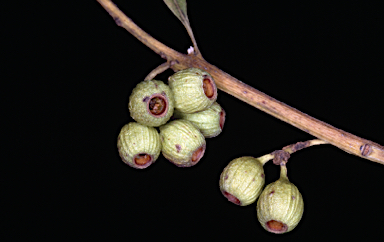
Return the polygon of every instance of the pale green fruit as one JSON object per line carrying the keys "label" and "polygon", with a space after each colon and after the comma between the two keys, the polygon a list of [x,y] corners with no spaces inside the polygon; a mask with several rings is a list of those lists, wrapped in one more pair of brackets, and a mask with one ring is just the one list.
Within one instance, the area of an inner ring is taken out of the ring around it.
{"label": "pale green fruit", "polygon": [[117,145],[120,157],[122,158],[123,162],[130,166],[138,169],[142,169],[147,167],[156,161],[160,154],[161,148],[161,144],[160,137],[158,132],[155,128],[146,126],[135,122],[131,122],[123,126],[118,136],[118,140]]}
{"label": "pale green fruit", "polygon": [[226,166],[221,174],[219,183],[221,191],[226,198],[233,203],[241,206],[245,206],[255,202],[257,198],[260,194],[265,183],[265,177],[263,168],[263,164],[256,158],[249,156],[244,156],[233,160]]}
{"label": "pale green fruit", "polygon": [[304,209],[304,205],[302,196],[297,188],[294,184],[290,183],[287,177],[287,170],[285,166],[281,166],[280,179],[266,186],[257,203],[257,216],[260,223],[267,231],[278,234],[289,232],[297,226],[302,217]]}
{"label": "pale green fruit", "polygon": [[204,154],[206,146],[206,142],[204,137],[201,133],[190,121],[181,119],[177,120],[174,120],[160,127],[160,137],[162,145],[162,153],[164,157],[177,166],[182,167],[187,167],[195,165],[201,159]]}
{"label": "pale green fruit", "polygon": [[165,84],[161,81],[155,80],[148,80],[141,82],[133,89],[131,94],[129,98],[129,102],[128,106],[130,113],[131,117],[137,122],[148,126],[157,127],[166,123],[170,119],[173,114],[174,108],[174,99],[173,94],[170,88]]}
{"label": "pale green fruit", "polygon": [[208,109],[199,112],[193,113],[187,114],[189,113],[183,113],[176,109],[174,111],[174,118],[180,118],[185,119],[191,121],[201,132],[205,138],[211,138],[219,135],[222,131],[224,125],[225,119],[225,112],[223,108],[215,101]]}
{"label": "pale green fruit", "polygon": [[212,105],[216,101],[217,97],[217,88],[215,83],[213,79],[209,73],[197,68],[189,68],[177,72],[168,78],[168,83],[173,92],[175,101],[175,108],[184,113],[192,113],[201,111],[206,109]]}

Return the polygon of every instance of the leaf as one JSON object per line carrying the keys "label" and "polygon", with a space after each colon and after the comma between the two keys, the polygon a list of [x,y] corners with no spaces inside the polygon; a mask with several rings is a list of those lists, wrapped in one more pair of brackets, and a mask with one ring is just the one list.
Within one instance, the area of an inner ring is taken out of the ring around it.
{"label": "leaf", "polygon": [[184,25],[189,25],[189,22],[187,14],[187,7],[186,0],[164,0],[165,3],[168,7],[173,13],[183,24]]}
{"label": "leaf", "polygon": [[186,29],[193,43],[194,47],[193,52],[189,52],[189,50],[188,49],[188,54],[194,53],[197,56],[202,59],[204,59],[203,58],[197,46],[196,40],[195,40],[192,29],[189,22],[187,12],[187,5],[186,0],[164,0],[165,3],[168,7],[173,13],[182,23]]}

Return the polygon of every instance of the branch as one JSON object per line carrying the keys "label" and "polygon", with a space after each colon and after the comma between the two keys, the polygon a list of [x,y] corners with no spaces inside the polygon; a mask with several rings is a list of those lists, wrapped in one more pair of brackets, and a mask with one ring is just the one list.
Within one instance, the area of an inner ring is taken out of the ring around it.
{"label": "branch", "polygon": [[97,0],[103,7],[113,18],[117,25],[124,28],[144,44],[169,62],[176,63],[170,67],[175,71],[193,67],[202,69],[210,73],[219,89],[259,109],[306,132],[339,148],[348,153],[382,164],[384,164],[384,147],[376,143],[359,137],[334,127],[297,110],[267,95],[244,83],[224,72],[215,66],[194,55],[186,55],[178,52],[168,47],[155,39],[141,29],[129,18],[123,13],[109,0]]}

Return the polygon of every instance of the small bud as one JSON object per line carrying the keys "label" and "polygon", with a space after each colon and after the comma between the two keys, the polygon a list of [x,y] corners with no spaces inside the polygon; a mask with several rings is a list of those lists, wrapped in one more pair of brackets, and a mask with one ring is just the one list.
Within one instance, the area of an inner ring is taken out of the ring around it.
{"label": "small bud", "polygon": [[290,183],[287,177],[287,170],[284,164],[281,168],[280,179],[266,186],[257,203],[257,217],[262,226],[269,232],[279,234],[288,232],[294,229],[302,218],[304,209],[304,205],[302,196],[297,188],[294,184]]}
{"label": "small bud", "polygon": [[183,70],[177,72],[168,78],[168,83],[173,92],[175,101],[175,108],[184,113],[192,113],[201,111],[206,109],[212,105],[216,101],[217,97],[217,88],[215,83],[213,79],[210,74],[200,69],[196,68],[191,68]]}
{"label": "small bud", "polygon": [[170,88],[165,84],[161,81],[153,80],[148,80],[139,83],[133,90],[129,98],[129,105],[128,105],[131,117],[137,122],[148,126],[157,127],[166,123],[170,119],[173,114],[174,108],[174,101],[173,94]]}
{"label": "small bud", "polygon": [[223,108],[216,102],[215,102],[207,109],[199,112],[187,114],[181,112],[177,109],[174,110],[174,118],[180,118],[185,119],[191,121],[201,132],[205,138],[211,138],[219,135],[222,131],[225,121],[225,112]]}
{"label": "small bud", "polygon": [[263,168],[263,164],[256,158],[248,156],[244,156],[233,160],[226,166],[221,174],[220,179],[220,189],[224,196],[230,201],[236,204],[241,206],[245,206],[255,202],[257,198],[260,194],[264,185],[265,181],[264,171]]}
{"label": "small bud", "polygon": [[195,165],[201,159],[204,154],[206,146],[206,142],[204,137],[201,133],[190,121],[179,119],[170,122],[160,127],[160,137],[162,144],[162,153],[164,157],[176,165],[182,167],[187,167]]}
{"label": "small bud", "polygon": [[118,147],[119,154],[122,159],[122,161],[132,167],[139,169],[143,169],[147,167],[156,161],[160,154],[161,148],[161,143],[160,139],[159,134],[155,128],[146,126],[135,122],[130,122],[122,127],[118,137],[117,147]]}

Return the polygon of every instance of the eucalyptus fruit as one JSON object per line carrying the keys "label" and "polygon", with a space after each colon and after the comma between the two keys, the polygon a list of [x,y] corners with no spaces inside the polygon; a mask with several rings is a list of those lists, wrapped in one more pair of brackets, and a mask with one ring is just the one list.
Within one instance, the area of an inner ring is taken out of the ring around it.
{"label": "eucalyptus fruit", "polygon": [[263,166],[263,163],[256,158],[249,156],[244,156],[233,160],[226,166],[221,174],[219,183],[221,191],[226,198],[231,202],[237,205],[244,206],[248,205],[254,202],[260,194],[265,183],[265,178]]}
{"label": "eucalyptus fruit", "polygon": [[157,127],[166,123],[170,119],[173,114],[174,108],[174,99],[173,94],[170,88],[165,84],[161,81],[155,80],[147,80],[139,83],[133,90],[129,98],[129,103],[128,105],[131,117],[137,122],[148,126]]}
{"label": "eucalyptus fruit", "polygon": [[146,126],[135,122],[131,122],[123,126],[118,136],[117,147],[122,161],[132,167],[139,169],[143,169],[154,163],[159,156],[161,151],[161,144],[160,137],[158,132],[155,128]]}
{"label": "eucalyptus fruit", "polygon": [[204,154],[206,147],[206,142],[204,137],[201,133],[190,121],[181,119],[177,120],[174,120],[164,125],[159,127],[160,131],[160,138],[162,145],[162,153],[164,157],[177,166],[182,167],[187,167],[195,165],[201,159]]}
{"label": "eucalyptus fruit", "polygon": [[296,186],[288,181],[286,165],[281,165],[280,179],[266,186],[257,203],[257,216],[260,223],[267,231],[278,234],[289,232],[295,228],[301,219],[304,211],[304,205],[302,196]]}
{"label": "eucalyptus fruit", "polygon": [[217,97],[217,88],[215,83],[213,79],[209,73],[197,68],[189,68],[177,72],[168,78],[168,85],[172,90],[174,95],[175,103],[175,108],[184,113],[192,113],[201,111],[206,109],[212,105],[216,101]]}
{"label": "eucalyptus fruit", "polygon": [[223,108],[215,101],[208,109],[199,112],[193,113],[189,113],[191,114],[181,112],[177,109],[174,110],[174,118],[180,118],[185,119],[191,121],[201,132],[205,138],[211,138],[219,135],[222,131],[225,121],[225,112]]}

